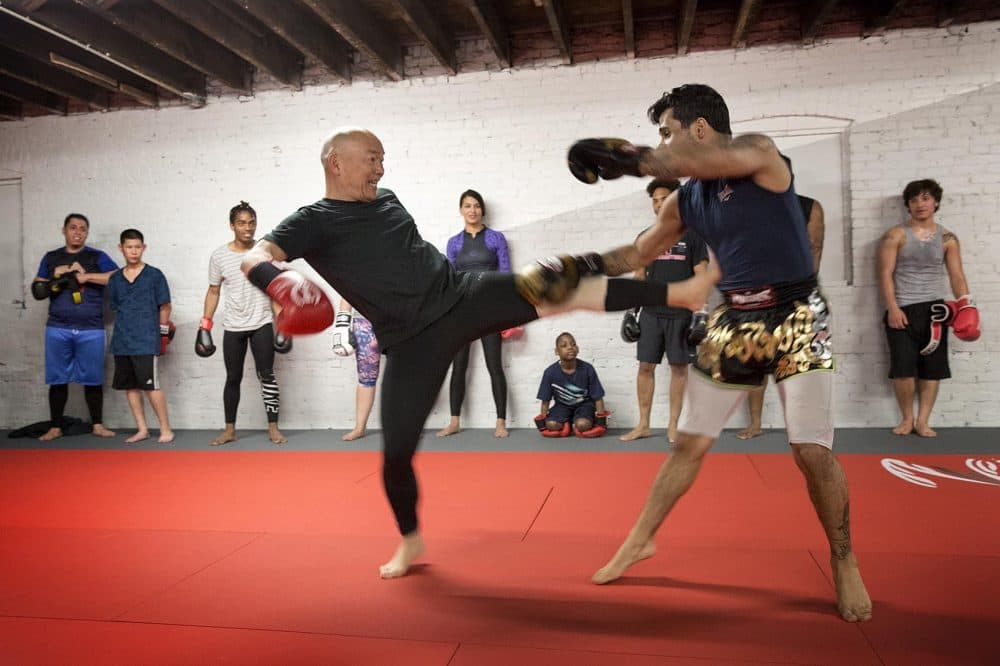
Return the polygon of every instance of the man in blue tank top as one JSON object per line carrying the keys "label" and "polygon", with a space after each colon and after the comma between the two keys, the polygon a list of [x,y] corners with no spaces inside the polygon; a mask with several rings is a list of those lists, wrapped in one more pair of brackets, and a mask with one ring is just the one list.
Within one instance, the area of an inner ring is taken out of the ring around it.
{"label": "man in blue tank top", "polygon": [[657,148],[639,147],[619,139],[587,139],[574,144],[569,153],[570,170],[585,183],[627,175],[690,179],[661,206],[656,223],[631,245],[604,255],[604,272],[613,276],[644,266],[677,241],[688,227],[698,233],[715,253],[722,275],[719,287],[726,299],[711,315],[707,337],[700,346],[694,373],[687,384],[674,452],[659,471],[641,515],[617,553],[592,579],[600,585],[620,578],[631,564],[655,554],[654,534],[676,502],[693,484],[703,459],[734,411],[767,374],[773,374],[782,396],[790,445],[828,539],[839,613],[846,621],[865,621],[871,618],[871,604],[851,545],[848,492],[844,472],[832,453],[833,429],[831,400],[834,369],[827,304],[818,288],[801,208],[794,191],[791,165],[767,135],[731,136],[728,109],[722,97],[707,85],[691,84],[672,89],[649,108],[649,119],[658,126],[662,142]]}

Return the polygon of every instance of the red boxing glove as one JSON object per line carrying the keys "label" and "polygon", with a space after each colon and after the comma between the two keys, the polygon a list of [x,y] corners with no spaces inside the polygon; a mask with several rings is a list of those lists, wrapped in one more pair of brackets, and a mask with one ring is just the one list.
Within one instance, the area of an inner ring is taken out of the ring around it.
{"label": "red boxing glove", "polygon": [[980,315],[970,295],[963,295],[956,301],[950,301],[946,303],[952,313],[952,327],[957,338],[964,341],[977,341],[981,335],[980,324]]}
{"label": "red boxing glove", "polygon": [[535,417],[534,421],[542,436],[548,438],[561,438],[568,437],[570,433],[570,426],[569,422],[564,423],[562,428],[559,430],[549,430],[546,425],[546,415],[541,415],[541,414]]}
{"label": "red boxing glove", "polygon": [[524,328],[520,326],[509,328],[501,331],[501,335],[502,339],[507,340],[516,340],[522,337],[524,332]]}
{"label": "red boxing glove", "polygon": [[176,331],[176,327],[172,321],[169,321],[165,324],[160,324],[160,348],[159,353],[161,356],[165,354],[170,343],[174,337]]}
{"label": "red boxing glove", "polygon": [[275,318],[275,326],[280,333],[286,336],[306,335],[318,333],[326,329],[333,323],[334,315],[333,305],[323,290],[296,271],[288,270],[282,272],[271,280],[266,290],[269,296],[281,306],[281,310]]}
{"label": "red boxing glove", "polygon": [[581,431],[574,426],[574,433],[577,437],[586,438],[597,438],[603,436],[607,430],[607,419],[610,415],[610,411],[604,411],[595,413],[595,418],[593,426],[589,429],[585,431]]}

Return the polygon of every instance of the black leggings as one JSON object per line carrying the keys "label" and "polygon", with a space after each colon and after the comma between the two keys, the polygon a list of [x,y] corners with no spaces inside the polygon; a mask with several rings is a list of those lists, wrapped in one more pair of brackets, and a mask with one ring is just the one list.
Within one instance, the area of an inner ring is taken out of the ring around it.
{"label": "black leggings", "polygon": [[[419,333],[386,349],[381,398],[383,434],[383,483],[401,534],[408,535],[418,529],[417,513],[418,487],[412,463],[424,425],[446,376],[450,364],[458,352],[472,341],[489,333],[521,325],[539,318],[534,307],[518,295],[514,283],[514,276],[508,273],[487,272],[464,274],[463,295],[452,309]],[[610,281],[605,306],[625,308],[666,303],[666,287],[652,282],[625,279]]]}
{"label": "black leggings", "polygon": [[[490,376],[492,391],[498,419],[506,419],[507,383],[501,360],[502,339],[499,331],[485,335],[480,339],[487,368]],[[466,385],[466,377],[469,361],[471,344],[462,348],[454,358],[450,384],[450,400],[451,416],[458,417],[461,413],[461,408],[464,401]]]}
{"label": "black leggings", "polygon": [[[53,427],[57,427],[63,416],[68,399],[68,384],[52,384],[49,389],[49,396],[50,416]],[[103,423],[103,385],[84,385],[84,395],[92,423]]]}
{"label": "black leggings", "polygon": [[278,386],[273,372],[274,356],[274,331],[270,323],[252,331],[224,331],[223,340],[223,355],[227,376],[223,396],[226,424],[235,424],[240,397],[240,391],[243,374],[244,364],[248,343],[254,360],[258,378],[261,384],[261,391],[268,423],[277,423],[279,414],[279,395]]}

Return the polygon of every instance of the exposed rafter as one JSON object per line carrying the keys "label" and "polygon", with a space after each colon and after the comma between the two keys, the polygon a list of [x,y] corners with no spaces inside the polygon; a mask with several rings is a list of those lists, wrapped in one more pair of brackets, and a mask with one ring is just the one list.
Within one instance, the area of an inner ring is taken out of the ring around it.
{"label": "exposed rafter", "polygon": [[423,0],[393,0],[402,12],[403,19],[414,33],[430,51],[441,65],[452,75],[457,74],[457,62],[455,50],[455,43],[449,29],[431,11]]}
{"label": "exposed rafter", "polygon": [[867,21],[866,21],[862,30],[862,37],[865,38],[878,34],[883,34],[889,24],[899,13],[906,4],[906,0],[881,0],[878,2],[873,3],[874,7],[873,12]]}
{"label": "exposed rafter", "polygon": [[12,98],[0,93],[0,119],[7,120],[21,120],[23,117],[23,106],[21,101]]}
{"label": "exposed rafter", "polygon": [[497,12],[492,0],[466,0],[466,4],[473,17],[492,48],[495,54],[503,67],[510,67],[512,63],[508,32],[503,22]]}
{"label": "exposed rafter", "polygon": [[690,45],[690,41],[698,2],[695,0],[680,0],[679,5],[677,44],[677,55],[684,55],[688,52]]}
{"label": "exposed rafter", "polygon": [[[64,3],[51,2],[42,5],[29,12],[30,17],[64,34],[71,35],[78,41],[124,65],[151,82],[182,97],[195,104],[203,104],[206,92],[206,82],[205,75],[176,60],[128,33],[112,25],[85,9]],[[4,6],[10,6],[25,12],[38,3],[25,0],[4,0]]]}
{"label": "exposed rafter", "polygon": [[66,115],[68,111],[68,102],[67,98],[53,93],[5,74],[0,74],[0,93],[8,97],[24,102],[33,104],[60,115]]}
{"label": "exposed rafter", "polygon": [[50,65],[37,61],[0,45],[0,71],[12,77],[61,96],[79,100],[94,110],[107,110],[110,106],[110,93],[106,90]]}
{"label": "exposed rafter", "polygon": [[628,59],[635,59],[635,30],[632,0],[622,0],[622,6],[623,22],[625,41],[625,49]]}
{"label": "exposed rafter", "polygon": [[937,26],[942,28],[951,25],[954,21],[959,8],[960,2],[957,0],[939,0],[937,7]]}
{"label": "exposed rafter", "polygon": [[98,0],[74,0],[79,4],[94,12],[107,21],[193,68],[221,81],[227,85],[243,92],[250,92],[252,88],[252,68],[232,52],[224,48],[170,13],[148,2],[132,2],[125,0],[116,2],[112,8],[102,9]]}
{"label": "exposed rafter", "polygon": [[257,67],[269,73],[283,83],[297,88],[301,88],[303,63],[302,55],[292,48],[274,39],[259,39],[240,26],[236,25],[214,6],[204,2],[190,2],[190,0],[154,0],[157,4]]}
{"label": "exposed rafter", "polygon": [[4,34],[4,43],[11,49],[40,61],[56,65],[81,77],[111,90],[125,93],[140,101],[153,100],[154,106],[158,96],[156,86],[123,68],[116,66],[109,61],[53,35],[33,28],[23,21],[6,14],[0,14],[0,34]]}
{"label": "exposed rafter", "polygon": [[356,49],[364,54],[372,64],[392,80],[400,81],[403,77],[402,45],[384,26],[378,15],[354,0],[301,0]]}
{"label": "exposed rafter", "polygon": [[569,25],[566,20],[561,0],[535,0],[535,4],[544,8],[545,14],[554,39],[559,50],[564,64],[572,64],[572,56]]}
{"label": "exposed rafter", "polygon": [[351,78],[351,46],[323,24],[317,21],[315,15],[295,3],[284,0],[237,0],[241,6],[261,21],[267,24],[273,31],[302,52],[316,59],[344,82],[349,82]]}
{"label": "exposed rafter", "polygon": [[746,44],[747,34],[755,21],[762,2],[762,0],[741,0],[741,5],[736,20],[730,46],[733,48],[743,48]]}
{"label": "exposed rafter", "polygon": [[804,43],[812,43],[823,24],[827,21],[831,12],[838,3],[838,0],[813,0],[813,2],[802,9],[802,39]]}

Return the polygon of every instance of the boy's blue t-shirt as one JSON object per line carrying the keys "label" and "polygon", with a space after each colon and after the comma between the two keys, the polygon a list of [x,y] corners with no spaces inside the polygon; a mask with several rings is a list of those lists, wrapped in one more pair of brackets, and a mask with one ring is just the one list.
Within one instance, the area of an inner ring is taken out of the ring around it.
{"label": "boy's blue t-shirt", "polygon": [[[104,286],[96,283],[87,283],[81,286],[81,303],[73,302],[71,291],[63,290],[50,298],[47,327],[83,330],[104,329]],[[54,267],[69,265],[75,262],[79,262],[87,273],[104,273],[116,270],[118,266],[106,253],[85,245],[79,252],[71,253],[64,248],[60,248],[47,252],[42,258],[36,276],[46,280],[54,280]]]}
{"label": "boy's blue t-shirt", "polygon": [[114,356],[160,355],[159,307],[170,302],[170,292],[164,275],[159,269],[147,264],[140,272],[133,283],[128,282],[121,269],[112,274],[108,281],[107,290],[110,308],[115,315],[114,327],[109,352]]}
{"label": "boy's blue t-shirt", "polygon": [[577,359],[575,372],[569,374],[564,372],[558,361],[545,369],[539,389],[537,398],[542,401],[549,402],[553,400],[557,403],[572,407],[589,400],[594,401],[604,398],[605,392],[598,378],[596,371],[592,365],[584,361]]}

